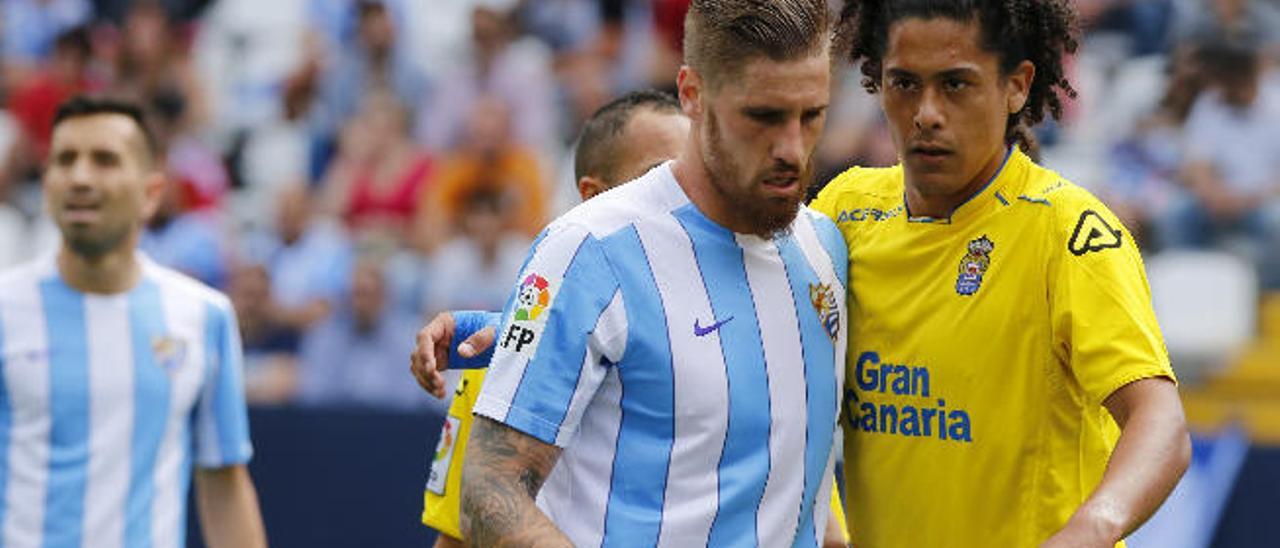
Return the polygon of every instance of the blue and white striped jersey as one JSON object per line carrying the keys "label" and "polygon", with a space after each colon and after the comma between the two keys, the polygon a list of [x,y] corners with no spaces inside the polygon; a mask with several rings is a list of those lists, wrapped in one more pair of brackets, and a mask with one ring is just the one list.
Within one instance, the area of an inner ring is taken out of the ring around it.
{"label": "blue and white striped jersey", "polygon": [[53,255],[0,275],[0,539],[2,547],[178,547],[184,545],[187,494],[193,462],[202,467],[219,467],[247,462],[251,454],[242,380],[242,361],[238,328],[226,297],[180,274],[143,259],[143,279],[130,291],[114,295],[83,294],[67,285],[58,274]]}
{"label": "blue and white striped jersey", "polygon": [[709,220],[686,198],[667,163],[578,207],[552,223],[535,244],[504,314],[495,356],[474,411],[564,449],[538,497],[539,505],[577,546],[817,546],[829,512],[833,440],[843,377],[846,324],[846,246],[831,220],[804,208],[788,230],[772,239],[734,233]]}

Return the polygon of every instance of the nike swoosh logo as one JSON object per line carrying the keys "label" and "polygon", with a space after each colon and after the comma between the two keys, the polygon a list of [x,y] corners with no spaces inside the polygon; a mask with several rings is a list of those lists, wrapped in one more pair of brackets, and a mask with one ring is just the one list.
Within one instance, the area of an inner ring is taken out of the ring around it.
{"label": "nike swoosh logo", "polygon": [[699,325],[699,320],[695,318],[694,331],[695,336],[702,337],[707,335],[717,330],[722,326],[732,320],[733,316],[727,318],[704,328]]}

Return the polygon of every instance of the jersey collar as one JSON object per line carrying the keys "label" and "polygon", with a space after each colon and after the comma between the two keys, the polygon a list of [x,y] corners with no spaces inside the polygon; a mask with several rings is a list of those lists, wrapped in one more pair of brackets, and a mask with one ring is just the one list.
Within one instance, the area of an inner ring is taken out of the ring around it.
{"label": "jersey collar", "polygon": [[1000,167],[987,183],[973,195],[958,205],[948,217],[913,216],[907,204],[905,189],[905,171],[903,181],[904,185],[902,202],[909,223],[938,224],[953,224],[962,220],[977,211],[981,211],[993,207],[1006,207],[1010,205],[1010,197],[1007,188],[1010,182],[1017,179],[1019,174],[1024,170],[1025,162],[1029,160],[1017,146],[1010,146],[1007,151]]}

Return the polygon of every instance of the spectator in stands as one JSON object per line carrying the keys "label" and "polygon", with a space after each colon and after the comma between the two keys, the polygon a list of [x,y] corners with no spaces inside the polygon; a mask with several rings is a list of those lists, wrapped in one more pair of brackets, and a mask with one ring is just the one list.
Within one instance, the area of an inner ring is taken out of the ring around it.
{"label": "spectator in stands", "polygon": [[496,186],[505,199],[516,205],[510,212],[511,226],[520,233],[532,238],[540,231],[546,219],[546,188],[540,163],[534,151],[511,138],[509,111],[503,101],[495,97],[480,97],[472,104],[467,137],[459,148],[443,157],[430,192],[425,194],[418,225],[422,247],[429,251],[450,237],[461,223],[467,200],[476,188]]}
{"label": "spectator in stands", "polygon": [[1280,255],[1280,87],[1264,84],[1263,65],[1258,51],[1222,42],[1205,46],[1200,55],[1208,82],[1206,91],[1195,103],[1186,124],[1183,175],[1189,195],[1174,210],[1163,232],[1170,246],[1202,247],[1219,244],[1237,247],[1264,263],[1261,272],[1267,287],[1280,288],[1280,270],[1266,265]]}
{"label": "spectator in stands", "polygon": [[1192,0],[1193,8],[1183,10],[1175,31],[1175,40],[1182,42],[1206,43],[1220,41],[1242,46],[1259,46],[1267,50],[1280,47],[1280,6],[1260,0]]}
{"label": "spectator in stands", "polygon": [[1131,132],[1112,147],[1108,154],[1106,186],[1098,190],[1101,197],[1131,231],[1143,249],[1155,249],[1162,245],[1155,236],[1155,225],[1166,216],[1179,190],[1184,139],[1184,125],[1196,100],[1205,86],[1203,72],[1199,66],[1197,49],[1188,45],[1176,49],[1169,59],[1164,93],[1152,111],[1140,117]]}
{"label": "spectator in stands", "polygon": [[136,0],[129,7],[122,30],[120,49],[115,60],[114,92],[133,97],[143,104],[179,104],[180,119],[170,122],[181,128],[199,127],[207,122],[209,114],[206,88],[189,57],[189,43],[179,36],[180,31],[170,20],[158,0]]}
{"label": "spectator in stands", "polygon": [[139,244],[140,249],[159,264],[178,270],[216,288],[223,288],[227,271],[227,249],[216,219],[217,212],[206,212],[192,211],[184,197],[182,183],[170,177],[165,184],[164,193],[156,211],[148,221]]}
{"label": "spectator in stands", "polygon": [[483,97],[497,98],[507,106],[511,120],[509,128],[515,142],[544,154],[550,153],[559,142],[556,90],[548,47],[532,38],[519,39],[511,16],[516,0],[475,0],[471,19],[472,38],[470,51],[456,61],[452,72],[442,78],[438,93],[434,94],[430,105],[419,113],[419,139],[432,151],[441,152],[453,149],[466,139],[469,125],[468,119],[477,101]]}
{"label": "spectator in stands", "polygon": [[424,307],[429,315],[448,310],[501,310],[509,293],[505,288],[516,278],[531,242],[524,234],[511,229],[508,218],[520,205],[495,184],[480,184],[464,195],[460,234],[438,250],[431,259],[433,277],[429,286],[428,300]]}
{"label": "spectator in stands", "polygon": [[90,2],[86,0],[4,0],[0,5],[0,39],[2,43],[4,67],[4,79],[8,81],[20,81],[48,60],[55,47],[56,38],[71,29],[88,23],[92,14]]}
{"label": "spectator in stands", "polygon": [[251,404],[280,404],[291,400],[296,389],[296,369],[300,338],[297,331],[277,323],[273,309],[274,303],[269,272],[260,264],[244,264],[233,269],[228,286],[228,293],[236,312],[244,349],[246,399]]}
{"label": "spectator in stands", "polygon": [[304,183],[283,184],[274,201],[276,218],[273,229],[260,231],[248,237],[246,254],[248,262],[263,264],[269,274],[273,297],[268,315],[274,325],[299,337],[309,328],[327,317],[345,291],[352,260],[352,253],[344,232],[340,227],[316,218],[314,214],[314,199]]}
{"label": "spectator in stands", "polygon": [[78,26],[58,36],[48,66],[14,88],[8,102],[8,109],[21,128],[20,153],[17,157],[25,159],[23,166],[16,166],[21,171],[31,171],[37,166],[37,159],[46,158],[52,127],[52,121],[58,105],[71,96],[82,93],[96,91],[102,87],[100,83],[90,76],[89,66],[93,51],[88,30]]}
{"label": "spectator in stands", "polygon": [[335,51],[337,57],[322,77],[319,100],[312,113],[313,131],[321,138],[333,138],[341,125],[359,110],[365,97],[376,91],[388,92],[402,104],[411,107],[416,106],[430,91],[426,75],[413,60],[411,54],[398,38],[396,25],[391,9],[381,0],[359,0],[355,5],[356,23],[354,44]]}
{"label": "spectator in stands", "polygon": [[403,357],[411,348],[418,321],[416,316],[405,314],[388,305],[386,282],[381,264],[366,258],[358,261],[351,274],[351,288],[349,300],[331,317],[306,336],[303,342],[299,375],[299,402],[312,405],[371,407],[408,410],[438,407],[442,404],[426,395],[412,382],[404,382]]}
{"label": "spectator in stands", "polygon": [[373,231],[396,236],[403,235],[417,211],[421,195],[432,168],[431,158],[409,138],[407,109],[392,94],[385,92],[373,92],[364,98],[360,111],[351,121],[343,133],[338,156],[331,166],[324,182],[328,212],[342,217],[354,232]]}

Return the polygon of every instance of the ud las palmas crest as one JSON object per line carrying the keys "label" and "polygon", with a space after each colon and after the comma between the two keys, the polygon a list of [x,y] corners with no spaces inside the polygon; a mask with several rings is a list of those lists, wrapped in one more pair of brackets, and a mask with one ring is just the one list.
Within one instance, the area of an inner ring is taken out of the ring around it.
{"label": "ud las palmas crest", "polygon": [[956,292],[961,295],[968,296],[975,294],[980,288],[985,274],[990,263],[990,255],[994,248],[994,243],[984,235],[968,243],[968,252],[960,261],[958,277],[955,288]]}
{"label": "ud las palmas crest", "polygon": [[838,337],[839,315],[838,303],[835,292],[829,284],[809,284],[809,291],[810,301],[822,326],[830,338],[834,341]]}

